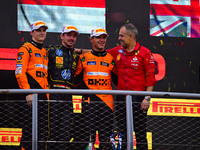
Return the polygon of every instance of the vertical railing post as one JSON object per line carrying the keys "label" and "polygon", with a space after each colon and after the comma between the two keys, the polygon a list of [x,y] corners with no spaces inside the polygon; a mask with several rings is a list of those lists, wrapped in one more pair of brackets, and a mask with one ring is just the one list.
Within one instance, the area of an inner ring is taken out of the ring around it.
{"label": "vertical railing post", "polygon": [[133,150],[134,143],[133,138],[133,117],[132,102],[132,97],[131,95],[127,95],[126,98],[126,110],[127,126],[127,150]]}
{"label": "vertical railing post", "polygon": [[38,139],[37,134],[38,136],[38,94],[33,94],[32,110],[32,150],[37,150]]}

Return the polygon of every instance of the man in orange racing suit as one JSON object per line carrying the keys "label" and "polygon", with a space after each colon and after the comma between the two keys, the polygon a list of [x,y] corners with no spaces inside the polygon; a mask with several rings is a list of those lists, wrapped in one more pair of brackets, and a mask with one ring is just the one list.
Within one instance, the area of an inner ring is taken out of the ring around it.
{"label": "man in orange racing suit", "polygon": [[[77,69],[75,73],[76,79],[76,85],[80,80],[84,81],[78,86],[81,88],[95,90],[112,90],[111,81],[117,81],[117,77],[114,70],[115,65],[114,59],[110,54],[105,51],[105,46],[108,35],[105,29],[101,28],[92,31],[90,37],[90,41],[92,44],[93,49],[89,52],[81,55],[78,63]],[[96,131],[98,131],[100,146],[100,150],[108,146],[112,149],[110,141],[110,136],[112,132],[113,124],[113,108],[114,110],[113,95],[96,94],[91,92],[92,94],[88,95],[84,95],[85,100],[82,104],[82,114],[79,115],[83,116],[78,118],[81,119],[77,122],[81,125],[76,126],[77,130],[74,131],[78,133],[74,135],[79,135],[78,139],[83,142],[87,141],[87,144],[90,139],[95,143],[96,137],[95,139]],[[96,148],[98,147],[98,143],[96,143]]]}
{"label": "man in orange racing suit", "polygon": [[[22,46],[20,48],[17,55],[16,62],[16,69],[15,74],[18,84],[21,89],[48,89],[48,84],[47,80],[48,72],[47,73],[48,67],[48,62],[47,51],[43,48],[42,44],[46,37],[46,29],[49,29],[43,21],[35,21],[31,26],[31,31],[30,33],[32,37],[32,39],[30,42],[26,43]],[[33,97],[32,93],[27,95],[23,95],[22,98],[26,100],[27,104],[21,103],[20,104],[23,109],[19,110],[23,119],[20,126],[22,127],[23,131],[22,130],[23,133],[21,141],[21,146],[27,150],[31,150],[32,148],[31,144],[32,142],[32,114],[31,116],[32,108],[32,103]],[[47,119],[48,121],[47,114],[47,104],[46,102],[38,103],[39,107],[39,132],[38,130],[39,136],[39,140],[45,141],[47,135],[46,135],[48,131],[47,126]],[[39,94],[38,97],[39,100],[48,100],[48,94]],[[39,144],[39,149],[44,149],[44,143]],[[42,124],[40,124],[40,121],[42,121]]]}

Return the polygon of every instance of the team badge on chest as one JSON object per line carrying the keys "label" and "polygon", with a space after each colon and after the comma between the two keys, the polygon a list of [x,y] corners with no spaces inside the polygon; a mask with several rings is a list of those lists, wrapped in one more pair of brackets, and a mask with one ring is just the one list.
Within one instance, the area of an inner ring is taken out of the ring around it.
{"label": "team badge on chest", "polygon": [[56,55],[58,56],[62,56],[63,55],[63,51],[59,49],[56,50]]}
{"label": "team badge on chest", "polygon": [[117,60],[118,62],[121,58],[121,54],[118,54],[117,56]]}
{"label": "team badge on chest", "polygon": [[56,67],[59,68],[63,67],[63,57],[60,57],[56,56]]}
{"label": "team badge on chest", "polygon": [[61,74],[62,78],[66,80],[70,80],[71,76],[71,72],[70,69],[66,69],[62,71]]}

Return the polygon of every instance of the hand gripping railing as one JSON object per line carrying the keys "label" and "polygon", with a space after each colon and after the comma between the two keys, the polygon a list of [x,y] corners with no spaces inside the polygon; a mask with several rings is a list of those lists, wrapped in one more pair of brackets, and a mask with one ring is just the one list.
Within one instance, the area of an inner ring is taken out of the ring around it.
{"label": "hand gripping railing", "polygon": [[127,150],[133,150],[134,141],[133,140],[133,125],[132,106],[132,99],[131,95],[145,96],[146,95],[155,97],[170,98],[187,98],[198,99],[200,98],[200,94],[185,93],[169,92],[157,92],[137,91],[132,91],[112,90],[93,90],[73,89],[69,90],[59,89],[47,89],[49,90],[43,89],[2,89],[1,91],[0,89],[0,94],[24,94],[24,93],[28,94],[32,94],[34,93],[33,97],[32,112],[33,110],[32,117],[32,150],[37,150],[38,136],[37,138],[38,120],[38,105],[37,101],[38,97],[37,94],[45,93],[70,94],[102,94],[121,95],[126,95],[126,101],[127,129]]}

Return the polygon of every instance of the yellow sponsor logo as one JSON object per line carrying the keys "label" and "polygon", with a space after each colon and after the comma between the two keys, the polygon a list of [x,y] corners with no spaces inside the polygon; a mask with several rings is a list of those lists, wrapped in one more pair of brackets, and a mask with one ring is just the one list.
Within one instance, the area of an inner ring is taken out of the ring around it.
{"label": "yellow sponsor logo", "polygon": [[24,63],[22,62],[24,61],[18,61],[15,63],[20,64]]}
{"label": "yellow sponsor logo", "polygon": [[38,22],[34,24],[36,25],[35,26],[41,25],[45,25],[45,23],[43,22]]}
{"label": "yellow sponsor logo", "polygon": [[102,32],[106,33],[106,30],[104,29],[96,29],[95,32],[97,33]]}
{"label": "yellow sponsor logo", "polygon": [[15,146],[19,146],[20,144],[22,133],[22,129],[20,128],[0,128],[0,145],[4,145]]}
{"label": "yellow sponsor logo", "polygon": [[156,98],[152,98],[150,107],[148,111],[148,115],[152,115],[169,116],[178,116],[195,117],[200,117],[200,100],[195,100],[177,99],[168,99]]}
{"label": "yellow sponsor logo", "polygon": [[73,95],[72,97],[73,105],[73,112],[76,113],[82,113],[82,96],[77,95]]}
{"label": "yellow sponsor logo", "polygon": [[[148,150],[151,150],[152,148],[152,132],[147,132],[147,138],[148,146]],[[134,139],[134,149],[136,149],[136,139],[135,132],[133,133]]]}
{"label": "yellow sponsor logo", "polygon": [[59,64],[63,64],[63,57],[57,57],[56,55],[56,63]]}
{"label": "yellow sponsor logo", "polygon": [[73,30],[77,31],[77,28],[73,26],[69,26],[65,28],[68,30]]}
{"label": "yellow sponsor logo", "polygon": [[117,61],[119,61],[121,57],[121,55],[119,53],[117,56]]}

